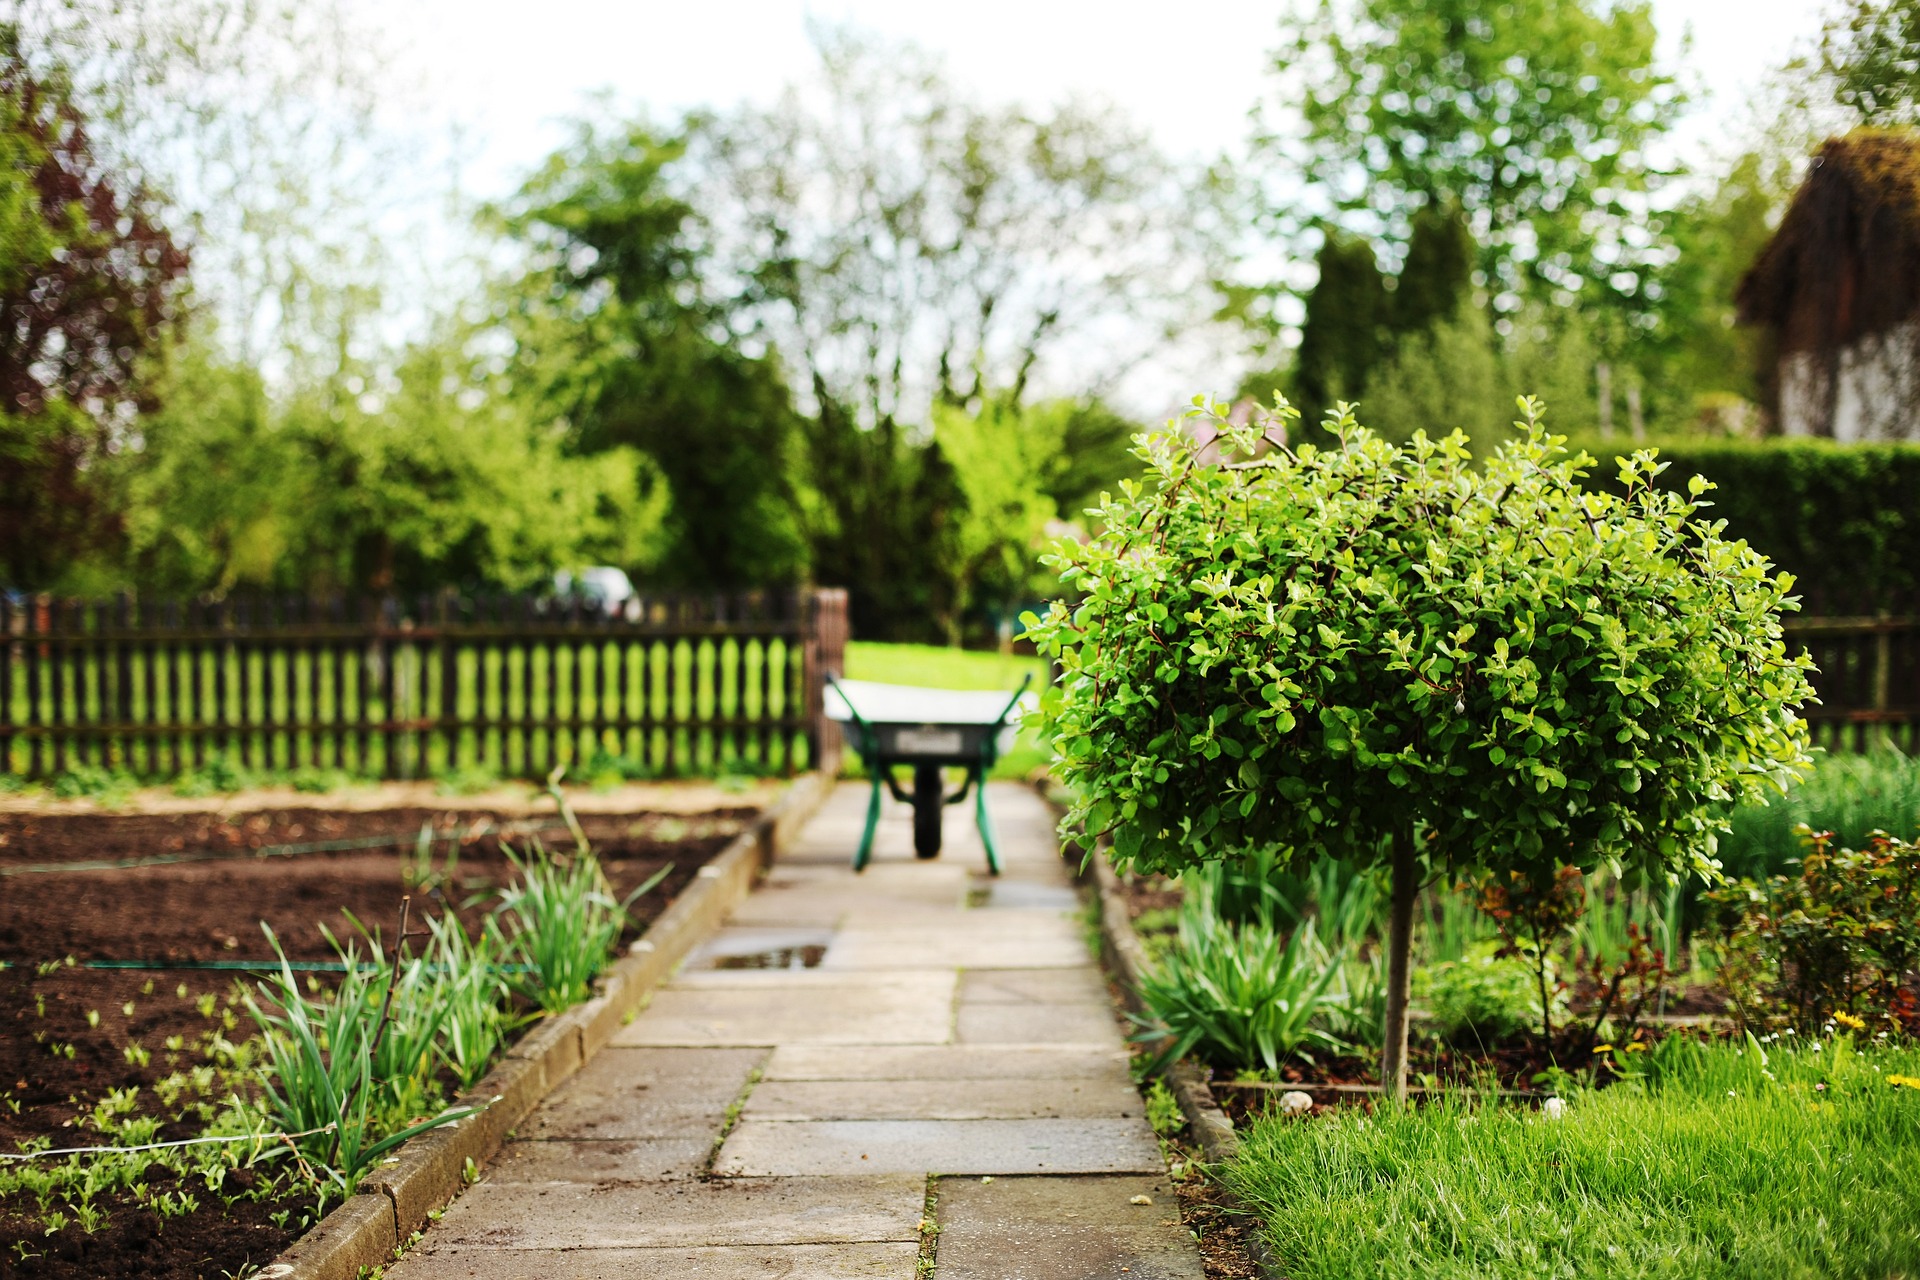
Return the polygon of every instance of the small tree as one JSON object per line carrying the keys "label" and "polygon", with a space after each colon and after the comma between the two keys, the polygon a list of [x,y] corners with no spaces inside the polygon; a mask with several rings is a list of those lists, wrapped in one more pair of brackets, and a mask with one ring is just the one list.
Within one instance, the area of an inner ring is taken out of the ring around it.
{"label": "small tree", "polygon": [[[1696,503],[1650,484],[1663,467],[1649,450],[1619,461],[1624,498],[1583,488],[1588,459],[1542,429],[1537,402],[1521,399],[1522,433],[1475,468],[1462,435],[1396,446],[1356,426],[1348,405],[1329,424],[1341,447],[1288,449],[1283,428],[1297,413],[1242,428],[1226,423],[1221,405],[1196,400],[1198,428],[1145,440],[1146,484],[1128,483],[1101,513],[1102,536],[1056,556],[1079,605],[1055,604],[1037,631],[1064,671],[1047,704],[1062,775],[1079,797],[1069,820],[1110,837],[1119,863],[1166,873],[1270,843],[1392,868],[1383,1082],[1404,1093],[1411,919],[1425,871],[1515,871],[1550,880],[1561,865],[1712,875],[1716,820],[1730,802],[1782,786],[1805,761],[1805,728],[1793,709],[1809,696],[1805,656],[1788,656],[1778,619],[1792,580],[1698,514]],[[1226,465],[1203,465],[1194,438],[1226,444]]]}

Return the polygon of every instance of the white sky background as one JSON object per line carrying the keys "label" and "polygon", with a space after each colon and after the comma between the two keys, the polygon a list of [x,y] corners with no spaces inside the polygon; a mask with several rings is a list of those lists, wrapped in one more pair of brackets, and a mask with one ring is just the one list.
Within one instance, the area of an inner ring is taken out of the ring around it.
{"label": "white sky background", "polygon": [[[367,10],[393,41],[393,67],[426,111],[426,127],[460,130],[463,196],[479,201],[502,196],[567,137],[567,120],[600,112],[593,95],[606,93],[620,111],[643,109],[662,122],[689,108],[771,100],[785,84],[810,74],[814,61],[806,30],[809,20],[846,23],[938,52],[958,85],[987,101],[1045,105],[1074,93],[1109,100],[1149,131],[1170,155],[1196,160],[1239,151],[1248,133],[1248,111],[1268,87],[1269,52],[1277,42],[1277,0],[1188,0],[1183,4],[1097,4],[1067,0],[976,0],[963,6],[899,0],[675,0],[407,0]],[[1673,67],[1686,31],[1693,39],[1680,69],[1704,90],[1676,139],[1685,158],[1702,163],[1744,131],[1743,106],[1762,78],[1817,36],[1824,5],[1818,0],[1653,0],[1666,60]],[[1183,399],[1192,371],[1167,368],[1160,377],[1168,406]],[[431,241],[459,240],[458,230],[439,226]]]}

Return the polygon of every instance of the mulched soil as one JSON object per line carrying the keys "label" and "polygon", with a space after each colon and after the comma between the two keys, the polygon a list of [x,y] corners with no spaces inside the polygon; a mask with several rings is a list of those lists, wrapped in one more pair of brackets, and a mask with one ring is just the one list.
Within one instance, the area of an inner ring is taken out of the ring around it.
{"label": "mulched soil", "polygon": [[[413,895],[415,913],[454,910],[471,925],[487,910],[466,900],[515,878],[501,844],[523,850],[536,828],[550,847],[571,848],[571,838],[552,819],[525,820],[454,807],[365,812],[314,809],[137,816],[0,814],[0,869],[173,856],[183,861],[124,869],[37,871],[0,880],[0,1150],[13,1150],[25,1139],[51,1135],[57,1147],[95,1142],[75,1121],[109,1090],[139,1086],[146,1100],[156,1079],[204,1060],[192,1047],[215,1028],[238,1040],[251,1027],[237,1001],[245,973],[186,969],[101,970],[84,967],[90,959],[161,963],[272,959],[262,924],[270,925],[290,959],[333,960],[323,927],[344,938],[355,930],[345,911],[388,936],[393,932],[415,837],[425,823],[435,828],[434,865],[445,871],[449,844],[459,844],[458,864],[448,882]],[[224,1204],[201,1190],[202,1209],[164,1223],[132,1201],[109,1204],[110,1225],[88,1237],[73,1225],[50,1237],[19,1207],[0,1202],[0,1278],[137,1276],[165,1280],[215,1277],[267,1262],[297,1234],[272,1224],[275,1211],[304,1208],[296,1201]],[[622,896],[669,862],[673,872],[632,906],[636,935],[753,814],[748,808],[688,816],[582,817],[610,880]],[[393,837],[392,847],[264,856],[280,846],[368,840]],[[152,1053],[144,1067],[128,1060],[122,1050],[136,1041]],[[159,1135],[162,1140],[191,1136],[190,1126],[172,1124]],[[169,1036],[184,1037],[184,1052],[165,1051]]]}

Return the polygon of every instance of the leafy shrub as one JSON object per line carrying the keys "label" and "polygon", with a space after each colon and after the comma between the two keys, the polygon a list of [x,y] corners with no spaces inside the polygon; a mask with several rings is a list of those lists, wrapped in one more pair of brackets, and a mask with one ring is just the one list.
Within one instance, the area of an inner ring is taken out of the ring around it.
{"label": "leafy shrub", "polygon": [[1502,954],[1499,945],[1487,941],[1474,947],[1465,958],[1428,967],[1415,989],[1423,993],[1433,1029],[1449,1041],[1495,1044],[1542,1020],[1538,980],[1532,961]]}
{"label": "leafy shrub", "polygon": [[292,771],[287,778],[288,783],[295,791],[305,794],[328,794],[352,785],[353,777],[344,770],[323,768],[316,766],[304,766]]}
{"label": "leafy shrub", "polygon": [[484,764],[467,764],[444,770],[436,776],[437,789],[441,794],[461,796],[477,794],[496,789],[501,783],[500,775],[492,766]]}
{"label": "leafy shrub", "polygon": [[[1869,614],[1885,608],[1904,612],[1920,589],[1920,522],[1911,497],[1920,487],[1920,448],[1910,443],[1840,443],[1810,438],[1775,438],[1752,442],[1687,438],[1660,441],[1660,453],[1675,465],[1655,483],[1679,493],[1690,475],[1702,474],[1717,485],[1708,517],[1727,521],[1726,538],[1744,540],[1794,577],[1811,613],[1822,614]],[[1607,457],[1617,449],[1595,441],[1593,451]]]}
{"label": "leafy shrub", "polygon": [[1803,830],[1804,851],[1797,874],[1738,882],[1706,895],[1721,910],[1725,944],[1720,976],[1748,1026],[1788,1025],[1810,1034],[1837,1017],[1889,1029],[1903,1026],[1920,1033],[1920,1014],[1906,980],[1920,963],[1920,845],[1878,833],[1860,850],[1833,850],[1830,835]]}
{"label": "leafy shrub", "polygon": [[1523,436],[1476,460],[1459,434],[1396,446],[1359,427],[1346,406],[1330,425],[1341,445],[1324,451],[1285,442],[1293,411],[1241,426],[1203,398],[1182,431],[1146,441],[1147,475],[1099,510],[1100,536],[1061,546],[1054,560],[1077,603],[1056,602],[1028,633],[1059,660],[1062,678],[1043,700],[1076,825],[1111,837],[1115,860],[1136,870],[1168,872],[1265,845],[1319,850],[1360,865],[1390,862],[1393,883],[1383,1073],[1395,1092],[1405,1088],[1405,981],[1417,887],[1437,868],[1552,873],[1564,862],[1615,863],[1644,873],[1705,868],[1725,801],[1781,788],[1805,760],[1806,727],[1792,712],[1808,696],[1805,658],[1787,653],[1779,618],[1791,585],[1747,545],[1726,539],[1692,505],[1712,484],[1696,476],[1683,499],[1652,484],[1665,467],[1646,451],[1619,461],[1620,498],[1587,484],[1592,458],[1570,453],[1540,425],[1537,402],[1521,400]]}
{"label": "leafy shrub", "polygon": [[1338,1048],[1341,1042],[1321,1024],[1340,999],[1334,988],[1341,975],[1338,957],[1330,957],[1319,943],[1311,920],[1303,923],[1285,940],[1273,924],[1257,920],[1236,925],[1219,917],[1205,891],[1189,892],[1182,904],[1176,944],[1142,980],[1139,993],[1145,1011],[1143,1039],[1167,1039],[1155,1065],[1193,1054],[1220,1068],[1278,1070],[1282,1061],[1310,1046]]}

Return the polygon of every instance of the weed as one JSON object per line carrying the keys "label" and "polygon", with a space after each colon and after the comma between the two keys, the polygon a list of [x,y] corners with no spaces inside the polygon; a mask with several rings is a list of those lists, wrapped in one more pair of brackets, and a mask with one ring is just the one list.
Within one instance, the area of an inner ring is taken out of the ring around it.
{"label": "weed", "polygon": [[587,849],[568,857],[551,856],[536,839],[532,856],[524,861],[511,850],[505,851],[519,874],[518,883],[503,892],[494,917],[505,943],[499,949],[530,968],[530,972],[516,983],[526,997],[548,1012],[559,1012],[589,997],[591,981],[605,963],[627,920],[627,909],[635,898],[657,886],[672,870],[671,864],[663,867],[620,902],[613,898],[598,862]]}
{"label": "weed", "polygon": [[1163,1140],[1170,1140],[1176,1137],[1186,1125],[1185,1117],[1177,1100],[1163,1080],[1155,1078],[1145,1094],[1146,1117],[1156,1134]]}

